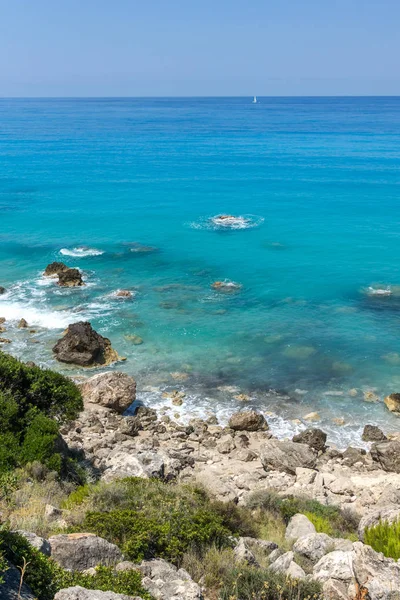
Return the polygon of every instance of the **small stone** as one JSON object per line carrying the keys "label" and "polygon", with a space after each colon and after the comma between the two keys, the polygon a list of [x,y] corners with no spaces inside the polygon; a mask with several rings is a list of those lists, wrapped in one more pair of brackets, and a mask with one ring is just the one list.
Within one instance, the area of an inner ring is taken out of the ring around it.
{"label": "small stone", "polygon": [[28,324],[26,320],[23,318],[21,318],[17,326],[17,327],[21,329],[22,328],[28,328]]}
{"label": "small stone", "polygon": [[0,343],[6,344],[10,344],[11,342],[11,340],[6,338],[0,337]]}
{"label": "small stone", "polygon": [[233,398],[239,401],[246,402],[250,401],[251,397],[246,394],[243,393],[238,395],[233,396]]}
{"label": "small stone", "polygon": [[320,421],[321,419],[321,418],[318,412],[313,412],[309,413],[302,418],[307,421]]}
{"label": "small stone", "polygon": [[117,290],[114,295],[118,298],[132,298],[133,295],[131,291],[122,289],[121,290]]}
{"label": "small stone", "polygon": [[345,423],[345,419],[342,417],[335,417],[337,418],[333,418],[332,421],[333,423],[339,426],[343,426]]}
{"label": "small stone", "polygon": [[378,395],[372,391],[368,390],[363,393],[363,397],[364,401],[369,402],[378,402],[380,399]]}
{"label": "small stone", "polygon": [[140,336],[133,334],[128,334],[123,337],[127,340],[135,345],[139,345],[143,344],[143,340]]}

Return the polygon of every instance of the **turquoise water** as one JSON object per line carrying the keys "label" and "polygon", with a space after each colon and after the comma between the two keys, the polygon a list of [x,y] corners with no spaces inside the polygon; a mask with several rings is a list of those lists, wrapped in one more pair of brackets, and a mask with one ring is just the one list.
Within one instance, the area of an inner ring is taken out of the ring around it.
{"label": "turquoise water", "polygon": [[[244,405],[229,386],[234,386],[250,397],[249,405],[268,411],[274,428],[284,434],[297,428],[291,421],[316,410],[334,441],[358,439],[361,425],[372,420],[390,430],[399,424],[381,402],[385,394],[400,390],[400,271],[400,98],[261,98],[256,106],[247,98],[212,98],[208,99],[112,99],[0,100],[0,284],[9,290],[0,300],[0,316],[7,317],[7,351],[71,373],[52,359],[51,348],[68,323],[87,318],[128,360],[116,366],[136,376],[145,401],[188,415],[213,409],[224,415]],[[40,277],[45,265],[56,259],[83,270],[87,285],[81,289],[64,290]],[[213,226],[208,218],[223,213],[248,216],[251,227],[233,230]],[[242,285],[236,293],[226,294],[211,289],[213,281],[226,279]],[[179,408],[159,396],[170,389],[184,390],[187,398]],[[116,300],[111,294],[119,289],[131,289],[135,294],[133,300]],[[36,333],[17,330],[15,321],[23,316]],[[74,248],[84,245],[100,252],[77,257]],[[369,288],[391,289],[391,296],[369,296]],[[158,249],[152,252],[132,252],[134,242]],[[365,402],[364,393],[372,389],[380,402]],[[144,344],[134,345],[129,335],[141,336]],[[342,416],[347,424],[339,427],[332,420]]]}

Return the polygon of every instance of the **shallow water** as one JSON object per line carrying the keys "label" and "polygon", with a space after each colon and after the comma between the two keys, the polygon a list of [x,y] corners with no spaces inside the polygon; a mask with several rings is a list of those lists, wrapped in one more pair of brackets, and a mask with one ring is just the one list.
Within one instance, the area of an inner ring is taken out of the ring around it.
{"label": "shallow water", "polygon": [[[373,389],[379,398],[400,388],[399,298],[400,218],[400,98],[314,99],[261,99],[256,106],[248,99],[194,99],[0,100],[0,283],[10,291],[0,298],[0,315],[8,319],[6,336],[12,340],[5,350],[71,373],[52,359],[51,348],[68,323],[87,318],[128,360],[117,367],[136,375],[145,400],[184,415],[215,410],[222,416],[246,404],[268,411],[275,430],[285,434],[299,426],[289,422],[317,409],[334,442],[357,440],[363,424],[371,420],[393,430],[399,422],[381,403],[364,402],[364,392]],[[86,287],[64,290],[40,276],[45,266],[55,259],[83,269]],[[209,218],[219,214],[239,215],[248,219],[242,228],[216,227]],[[172,388],[185,389],[187,396],[182,407],[174,407],[160,392]],[[233,294],[211,289],[212,282],[225,280],[242,284]],[[116,299],[112,292],[125,288],[135,292],[132,300]],[[369,286],[394,290],[391,296],[367,295]],[[16,329],[15,321],[24,316],[35,333]],[[251,399],[245,404],[233,396],[245,392]],[[332,419],[343,416],[347,425],[338,427]],[[132,333],[143,339],[143,345],[133,344]],[[224,386],[237,386],[239,393],[228,392]],[[268,395],[270,388],[281,392]]]}

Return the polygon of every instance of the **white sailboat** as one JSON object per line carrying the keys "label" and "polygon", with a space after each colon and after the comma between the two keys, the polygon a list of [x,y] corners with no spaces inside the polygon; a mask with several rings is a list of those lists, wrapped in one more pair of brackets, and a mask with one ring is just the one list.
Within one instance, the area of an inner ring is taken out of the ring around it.
{"label": "white sailboat", "polygon": [[254,95],[252,103],[255,103],[253,104],[257,103],[257,97],[255,96]]}

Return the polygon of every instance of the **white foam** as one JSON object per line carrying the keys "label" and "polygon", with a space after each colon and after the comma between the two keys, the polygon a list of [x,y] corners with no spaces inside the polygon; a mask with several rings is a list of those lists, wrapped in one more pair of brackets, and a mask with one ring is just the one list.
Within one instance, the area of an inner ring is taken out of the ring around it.
{"label": "white foam", "polygon": [[68,256],[78,258],[94,256],[98,256],[104,254],[104,251],[95,248],[91,248],[84,246],[79,247],[75,247],[71,249],[63,248],[59,251],[61,255]]}
{"label": "white foam", "polygon": [[6,302],[0,301],[0,315],[8,321],[16,321],[23,318],[28,322],[29,326],[37,326],[49,329],[63,329],[76,320],[76,315],[71,311],[55,311],[47,309],[38,309],[25,303],[15,302]]}
{"label": "white foam", "polygon": [[190,224],[191,227],[195,229],[229,230],[242,230],[257,227],[264,222],[264,218],[256,215],[241,215],[237,216],[229,215],[215,215]]}

